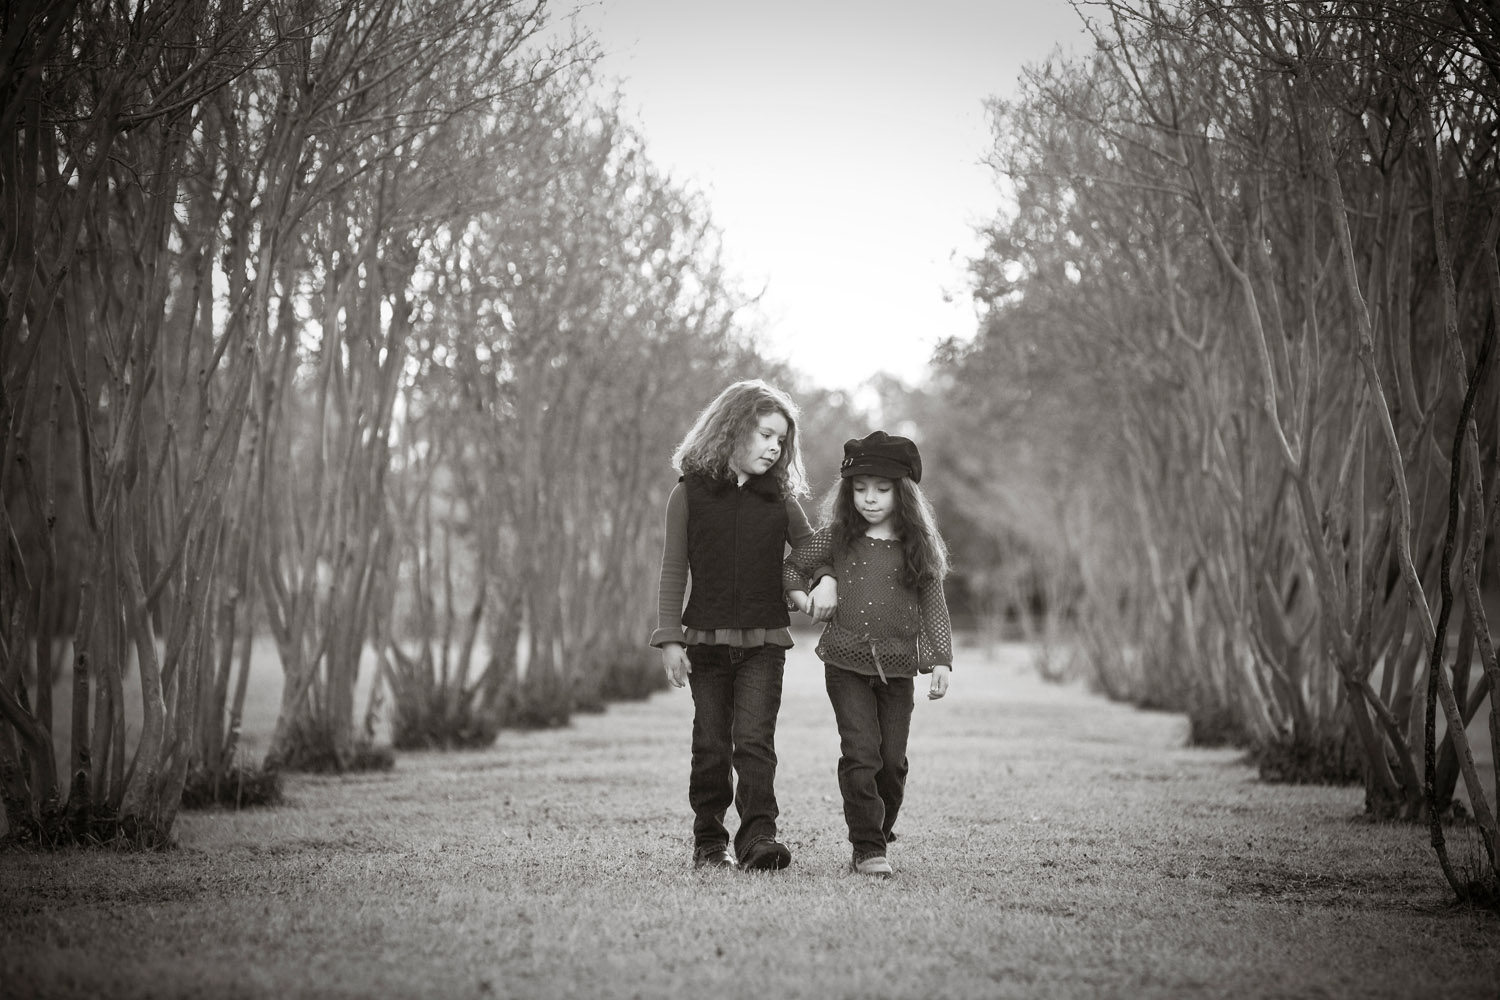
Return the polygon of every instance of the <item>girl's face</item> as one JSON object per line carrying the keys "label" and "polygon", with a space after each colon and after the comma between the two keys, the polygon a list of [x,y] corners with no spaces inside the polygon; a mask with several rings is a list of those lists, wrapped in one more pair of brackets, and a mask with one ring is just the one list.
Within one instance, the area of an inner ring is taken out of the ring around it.
{"label": "girl's face", "polygon": [[787,418],[777,410],[761,416],[732,456],[729,463],[730,467],[740,476],[741,480],[768,472],[781,456],[790,427]]}
{"label": "girl's face", "polygon": [[895,510],[896,496],[896,483],[888,478],[870,475],[852,476],[852,496],[853,506],[865,520],[869,528],[888,527]]}

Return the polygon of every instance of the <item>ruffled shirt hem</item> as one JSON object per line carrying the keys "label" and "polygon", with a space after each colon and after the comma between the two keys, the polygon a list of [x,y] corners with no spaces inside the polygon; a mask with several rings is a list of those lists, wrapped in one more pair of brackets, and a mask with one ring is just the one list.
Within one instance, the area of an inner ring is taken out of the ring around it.
{"label": "ruffled shirt hem", "polygon": [[656,647],[673,642],[689,645],[724,645],[742,648],[749,648],[764,645],[792,648],[794,644],[789,628],[735,628],[701,629],[686,628],[658,628],[651,636],[650,645]]}

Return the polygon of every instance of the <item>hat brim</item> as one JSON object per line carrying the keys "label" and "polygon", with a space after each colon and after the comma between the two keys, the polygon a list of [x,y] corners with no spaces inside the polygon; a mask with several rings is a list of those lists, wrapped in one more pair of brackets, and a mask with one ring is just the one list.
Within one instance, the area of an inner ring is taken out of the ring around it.
{"label": "hat brim", "polygon": [[904,464],[895,461],[866,457],[854,461],[841,469],[841,478],[850,478],[863,475],[876,476],[890,479],[911,478],[915,483],[916,479],[912,474],[912,470]]}

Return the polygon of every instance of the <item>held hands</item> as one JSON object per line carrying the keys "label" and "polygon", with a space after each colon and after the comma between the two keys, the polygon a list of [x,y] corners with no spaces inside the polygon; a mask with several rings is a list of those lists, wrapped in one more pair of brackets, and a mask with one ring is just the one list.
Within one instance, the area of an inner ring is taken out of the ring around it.
{"label": "held hands", "polygon": [[929,700],[941,699],[947,693],[951,669],[950,665],[937,665],[932,668],[930,688],[927,696]]}
{"label": "held hands", "polygon": [[830,621],[837,603],[836,582],[833,577],[824,577],[810,595],[804,591],[796,590],[787,592],[787,597],[795,609],[819,622]]}
{"label": "held hands", "polygon": [[691,666],[686,653],[684,645],[677,643],[665,643],[661,646],[663,667],[669,681],[674,687],[681,688],[686,682],[686,677],[691,671]]}
{"label": "held hands", "polygon": [[813,589],[808,601],[808,607],[802,610],[816,621],[825,623],[831,620],[837,605],[837,580],[831,576],[824,576]]}

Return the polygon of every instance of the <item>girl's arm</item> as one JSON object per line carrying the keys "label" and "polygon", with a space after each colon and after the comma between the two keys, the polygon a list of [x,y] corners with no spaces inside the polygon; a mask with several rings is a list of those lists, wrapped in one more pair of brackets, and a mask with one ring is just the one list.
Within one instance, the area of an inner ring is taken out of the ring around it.
{"label": "girl's arm", "polygon": [[669,496],[666,517],[666,533],[659,582],[659,601],[657,626],[652,635],[650,644],[661,648],[663,669],[673,687],[683,687],[691,667],[686,654],[685,634],[680,621],[689,573],[687,554],[687,515],[685,494],[680,482]]}
{"label": "girl's arm", "polygon": [[940,665],[950,667],[952,663],[952,633],[950,617],[941,580],[935,579],[923,584],[919,590],[919,641],[922,652],[922,666],[928,668]]}
{"label": "girl's arm", "polygon": [[685,644],[685,636],[681,622],[684,600],[689,574],[687,554],[687,504],[683,486],[679,482],[669,496],[666,511],[666,534],[660,569],[658,596],[658,619],[650,640],[650,645],[660,647],[668,643]]}
{"label": "girl's arm", "polygon": [[831,567],[832,547],[832,530],[826,527],[805,535],[786,556],[783,568],[784,589],[788,591],[799,589],[805,590],[812,577],[820,570],[826,570]]}
{"label": "girl's arm", "polygon": [[[783,569],[783,587],[795,608],[819,621],[829,621],[837,604],[837,584],[831,573],[832,534],[829,528],[804,533],[794,529],[795,521],[791,514],[792,501],[789,505],[789,536],[802,538],[785,559]],[[809,597],[807,592],[810,579],[817,582]],[[804,527],[806,523],[804,515],[801,519]]]}
{"label": "girl's arm", "polygon": [[800,503],[794,499],[788,499],[785,504],[787,516],[787,540],[794,549],[807,543],[815,533]]}
{"label": "girl's arm", "polygon": [[919,595],[919,648],[926,652],[932,676],[927,697],[931,701],[944,697],[948,690],[952,659],[952,637],[951,622],[941,580],[934,579],[923,585]]}

